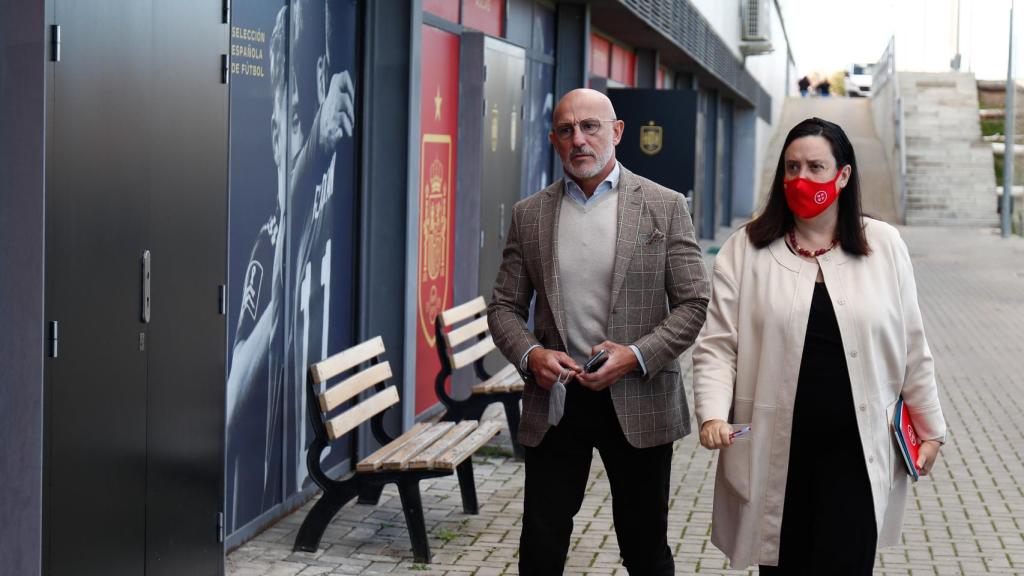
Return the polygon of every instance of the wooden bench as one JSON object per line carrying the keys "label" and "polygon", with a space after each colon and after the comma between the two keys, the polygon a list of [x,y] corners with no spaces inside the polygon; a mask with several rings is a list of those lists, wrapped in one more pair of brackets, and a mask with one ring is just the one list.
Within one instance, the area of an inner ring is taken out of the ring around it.
{"label": "wooden bench", "polygon": [[[383,428],[383,413],[399,401],[398,389],[387,383],[392,374],[389,363],[378,358],[386,351],[382,339],[378,337],[341,352],[310,366],[307,378],[307,412],[316,433],[306,458],[309,474],[324,492],[301,524],[293,549],[314,553],[326,528],[340,508],[357,496],[360,504],[377,504],[385,484],[392,483],[397,485],[416,561],[429,564],[431,558],[419,488],[419,480],[457,474],[465,513],[476,514],[478,510],[471,455],[498,433],[500,426],[492,421],[480,424],[476,421],[420,423],[396,438],[390,437]],[[330,443],[355,430],[369,418],[373,434],[382,447],[358,463],[354,471],[341,479],[330,478],[321,467],[322,453]],[[349,370],[353,373],[333,385],[326,384]],[[374,387],[375,393],[360,402],[360,394]],[[358,367],[367,361],[371,364],[363,371]]]}
{"label": "wooden bench", "polygon": [[[444,311],[435,318],[435,328],[437,347],[441,368],[436,378],[435,389],[437,396],[446,409],[443,420],[456,422],[466,419],[479,419],[488,405],[500,401],[504,406],[515,457],[520,460],[524,459],[525,453],[517,438],[520,416],[520,404],[524,383],[516,367],[507,363],[494,374],[489,374],[484,368],[484,357],[496,348],[489,332],[486,315],[486,304],[482,296],[471,301]],[[469,397],[461,400],[454,399],[446,392],[446,383],[455,371],[472,366],[476,380]]]}

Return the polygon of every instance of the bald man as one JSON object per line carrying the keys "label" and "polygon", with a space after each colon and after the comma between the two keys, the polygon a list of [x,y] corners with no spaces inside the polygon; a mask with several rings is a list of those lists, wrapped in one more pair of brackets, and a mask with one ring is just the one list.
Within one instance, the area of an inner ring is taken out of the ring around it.
{"label": "bald man", "polygon": [[[615,528],[623,563],[631,575],[674,574],[674,563],[666,539],[672,443],[690,432],[690,415],[677,358],[692,344],[704,322],[709,286],[684,196],[630,172],[614,158],[624,127],[605,94],[582,88],[569,93],[556,105],[549,139],[561,158],[565,177],[515,205],[507,242],[488,311],[489,328],[500,351],[519,368],[526,382],[518,440],[526,447],[526,485],[519,565],[521,575],[562,574],[575,516],[583,500],[594,448],[599,450],[611,487]],[[602,350],[605,361],[592,371],[584,371],[587,360]],[[536,295],[533,332],[526,327],[531,303]]]}

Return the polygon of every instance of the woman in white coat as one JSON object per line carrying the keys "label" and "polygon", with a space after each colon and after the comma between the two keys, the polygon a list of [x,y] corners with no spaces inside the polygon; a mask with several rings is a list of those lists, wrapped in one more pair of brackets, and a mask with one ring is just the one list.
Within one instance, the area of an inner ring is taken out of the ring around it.
{"label": "woman in white coat", "polygon": [[903,397],[918,435],[924,439],[917,465],[923,476],[933,468],[946,430],[938,398],[932,358],[925,338],[909,254],[895,227],[862,215],[857,167],[852,145],[840,126],[814,117],[798,124],[787,136],[764,212],[728,239],[716,257],[708,317],[693,354],[695,408],[703,447],[720,450],[715,489],[712,542],[728,556],[734,569],[760,563],[762,574],[871,574],[877,547],[898,544],[909,475],[894,445],[890,425],[898,398]]}

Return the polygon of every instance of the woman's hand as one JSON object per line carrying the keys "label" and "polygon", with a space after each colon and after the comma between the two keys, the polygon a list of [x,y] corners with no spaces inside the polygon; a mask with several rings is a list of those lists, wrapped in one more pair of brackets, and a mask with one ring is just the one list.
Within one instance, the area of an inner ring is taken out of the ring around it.
{"label": "woman's hand", "polygon": [[919,454],[916,464],[921,476],[927,476],[932,470],[937,460],[941,444],[935,440],[929,440],[923,442],[919,450]]}
{"label": "woman's hand", "polygon": [[731,425],[724,421],[715,419],[706,421],[701,427],[699,438],[702,446],[710,450],[717,449],[730,446],[733,441],[731,437],[732,429]]}

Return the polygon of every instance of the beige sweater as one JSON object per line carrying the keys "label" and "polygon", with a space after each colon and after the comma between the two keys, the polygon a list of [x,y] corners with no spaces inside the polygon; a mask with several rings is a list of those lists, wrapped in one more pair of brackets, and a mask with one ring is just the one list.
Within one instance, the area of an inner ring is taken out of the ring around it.
{"label": "beige sweater", "polygon": [[558,250],[559,276],[562,287],[568,338],[567,346],[570,356],[582,365],[589,357],[592,347],[607,339],[607,329],[615,259],[618,192],[614,187],[582,207],[567,194],[562,195],[558,226]]}
{"label": "beige sweater", "polygon": [[[940,407],[932,356],[926,340],[909,253],[896,228],[879,221],[865,219],[865,231],[872,253],[866,257],[854,257],[837,248],[817,258],[818,266],[789,252],[781,238],[762,250],[752,246],[743,228],[728,239],[715,259],[713,287],[706,323],[698,339],[693,356],[695,409],[698,423],[719,419],[751,424],[751,434],[719,452],[713,511],[712,542],[730,558],[734,569],[754,564],[777,565],[796,387],[815,279],[819,264],[835,310],[846,355],[861,443],[873,497],[879,547],[899,544],[909,478],[892,440],[890,426],[896,401],[902,394],[918,433],[924,439],[943,439],[947,428]],[[822,471],[821,482],[829,482],[828,471]]]}

